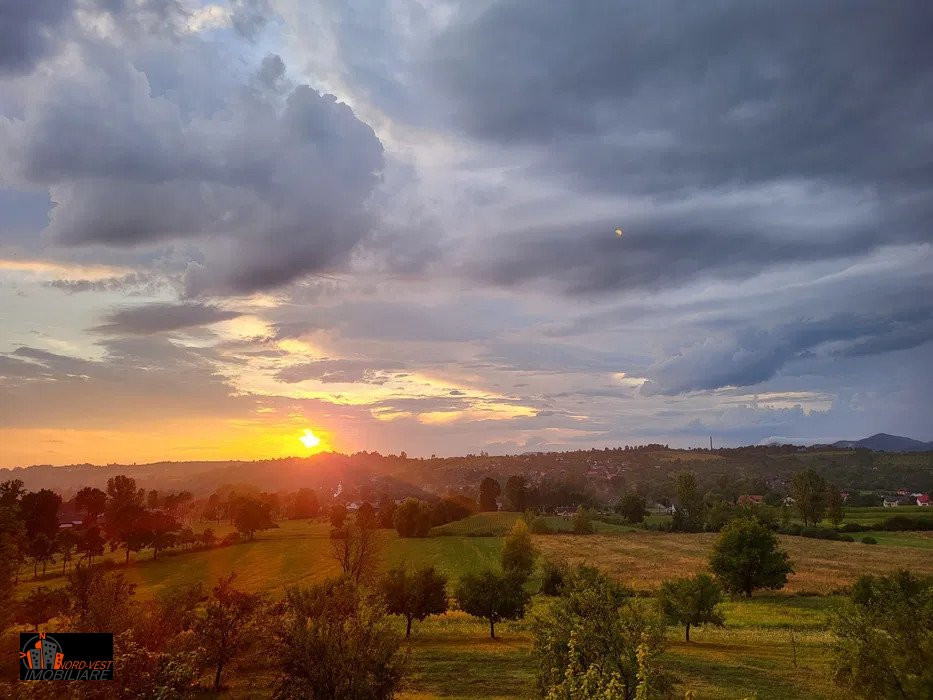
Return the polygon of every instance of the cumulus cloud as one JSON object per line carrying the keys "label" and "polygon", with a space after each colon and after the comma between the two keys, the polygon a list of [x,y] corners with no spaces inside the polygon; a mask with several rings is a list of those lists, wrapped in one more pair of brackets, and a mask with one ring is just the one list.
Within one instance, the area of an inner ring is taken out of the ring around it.
{"label": "cumulus cloud", "polygon": [[[284,79],[286,68],[279,56],[269,56],[240,80],[218,79],[203,90],[205,63],[222,60],[221,49],[195,35],[147,33],[139,49],[125,43],[125,34],[109,39],[72,27],[80,60],[62,58],[54,71],[32,77],[25,89],[23,113],[0,122],[0,148],[7,156],[8,176],[30,186],[48,186],[55,204],[45,236],[51,242],[75,248],[98,244],[114,248],[194,241],[204,256],[185,281],[189,296],[250,292],[284,284],[308,272],[345,263],[351,250],[366,237],[373,223],[366,207],[384,165],[383,147],[370,126],[360,121],[346,104],[307,85],[290,86]],[[171,16],[173,4],[167,3],[158,10]],[[176,50],[179,43],[191,51]]]}

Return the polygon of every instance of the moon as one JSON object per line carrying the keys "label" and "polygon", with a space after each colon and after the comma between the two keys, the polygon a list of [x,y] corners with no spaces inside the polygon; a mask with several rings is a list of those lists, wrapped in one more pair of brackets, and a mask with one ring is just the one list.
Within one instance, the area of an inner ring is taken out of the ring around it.
{"label": "moon", "polygon": [[624,232],[622,228],[620,227],[615,229],[615,233],[617,237],[622,237]]}
{"label": "moon", "polygon": [[298,438],[307,449],[312,449],[320,444],[320,439],[309,429],[305,429],[304,433]]}

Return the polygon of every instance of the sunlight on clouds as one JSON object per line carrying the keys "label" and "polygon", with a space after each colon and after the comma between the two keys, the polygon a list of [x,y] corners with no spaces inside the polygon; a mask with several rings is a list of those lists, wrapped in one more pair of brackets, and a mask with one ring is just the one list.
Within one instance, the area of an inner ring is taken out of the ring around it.
{"label": "sunlight on clouds", "polygon": [[103,265],[87,265],[39,260],[0,259],[0,272],[16,272],[48,278],[64,278],[73,279],[78,278],[93,281],[124,275],[132,271],[127,268]]}

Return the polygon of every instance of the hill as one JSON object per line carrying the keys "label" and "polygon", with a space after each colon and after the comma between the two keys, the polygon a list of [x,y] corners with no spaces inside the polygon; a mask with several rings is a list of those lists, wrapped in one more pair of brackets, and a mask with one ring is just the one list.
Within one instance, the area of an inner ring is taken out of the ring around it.
{"label": "hill", "polygon": [[840,441],[833,443],[831,447],[842,448],[866,448],[873,451],[886,452],[918,452],[933,451],[933,442],[923,442],[910,438],[883,433],[879,433],[869,437],[854,441]]}

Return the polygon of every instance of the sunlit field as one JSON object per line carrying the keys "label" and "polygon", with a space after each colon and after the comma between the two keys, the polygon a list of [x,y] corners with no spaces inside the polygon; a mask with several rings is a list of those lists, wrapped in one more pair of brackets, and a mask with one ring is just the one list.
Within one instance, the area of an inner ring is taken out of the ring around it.
{"label": "sunlit field", "polygon": [[[827,670],[825,622],[842,586],[864,573],[881,573],[903,566],[919,573],[933,574],[933,557],[920,556],[919,543],[933,543],[928,533],[877,533],[877,546],[782,536],[781,543],[789,551],[796,570],[783,591],[725,603],[726,627],[694,629],[688,645],[677,628],[669,628],[666,662],[683,690],[695,690],[698,698],[831,698],[835,691]],[[526,622],[499,623],[495,641],[489,638],[487,624],[456,611],[415,624],[408,648],[410,672],[403,698],[512,698],[533,696],[535,664]],[[255,541],[161,557],[155,561],[144,555],[127,567],[118,566],[137,587],[137,599],[145,600],[172,587],[201,581],[209,585],[220,576],[236,570],[238,587],[280,598],[288,586],[308,584],[338,574],[338,566],[329,556],[329,524],[319,521],[284,521],[278,528],[259,533]],[[666,578],[691,574],[703,568],[715,534],[670,534],[620,528],[620,532],[583,536],[563,534],[533,536],[542,556],[565,562],[598,565],[635,590],[651,590]],[[449,594],[457,576],[488,566],[497,566],[502,541],[500,537],[459,535],[492,527],[505,528],[520,516],[514,513],[480,514],[445,526],[446,535],[401,540],[394,531],[380,530],[384,542],[382,567],[404,561],[413,567],[433,565],[450,577]],[[227,697],[266,697],[274,672],[273,667],[241,668],[229,675]],[[49,576],[40,583],[47,586],[63,585],[62,576]],[[534,575],[527,586],[536,591],[541,577]],[[37,585],[27,581],[22,591]],[[547,604],[539,597],[533,606]]]}

